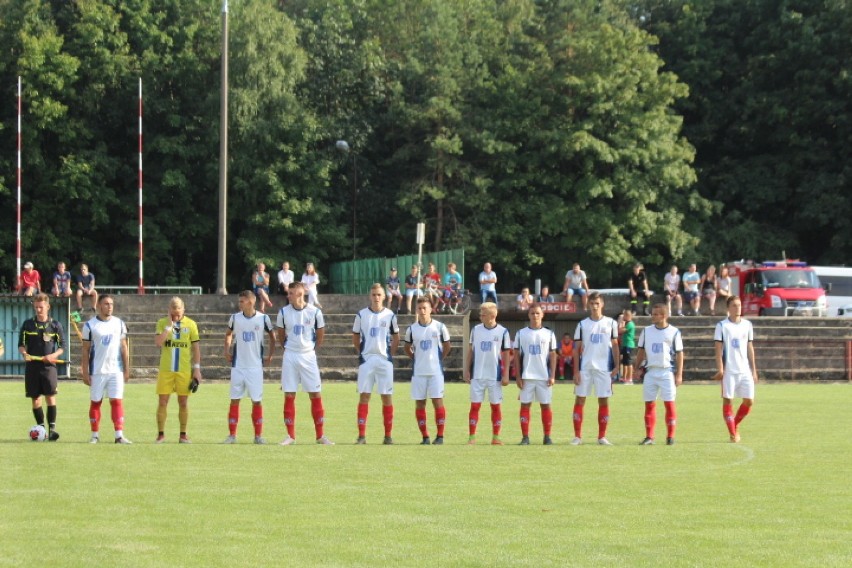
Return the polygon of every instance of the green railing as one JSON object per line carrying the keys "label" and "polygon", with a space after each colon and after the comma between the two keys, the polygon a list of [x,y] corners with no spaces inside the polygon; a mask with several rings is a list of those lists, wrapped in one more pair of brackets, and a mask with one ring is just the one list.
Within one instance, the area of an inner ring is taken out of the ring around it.
{"label": "green railing", "polygon": [[[335,263],[330,266],[329,271],[328,283],[331,293],[338,294],[366,294],[374,282],[385,283],[392,267],[397,267],[399,277],[402,283],[409,273],[412,266],[417,264],[418,257],[416,254],[386,258],[377,258]],[[430,262],[434,263],[438,272],[443,276],[447,271],[447,263],[452,262],[456,263],[458,272],[465,275],[465,259],[464,248],[443,251],[424,253],[422,260],[424,273],[427,269]]]}

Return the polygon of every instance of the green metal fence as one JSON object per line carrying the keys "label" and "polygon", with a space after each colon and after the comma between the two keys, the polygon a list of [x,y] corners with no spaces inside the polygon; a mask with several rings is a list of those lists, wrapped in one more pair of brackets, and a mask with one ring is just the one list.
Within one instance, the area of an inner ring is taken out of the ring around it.
{"label": "green metal fence", "polygon": [[[20,328],[25,320],[33,317],[32,298],[13,295],[0,295],[0,335],[5,347],[5,353],[0,359],[0,375],[7,376],[19,375],[23,376],[26,364],[18,350],[18,344]],[[71,344],[69,332],[70,320],[70,299],[51,298],[50,316],[62,324],[68,344],[68,351],[64,359],[71,360]],[[70,374],[69,364],[57,365],[57,373],[60,378],[69,378]]]}
{"label": "green metal fence", "polygon": [[[416,254],[386,258],[377,258],[335,263],[330,266],[328,281],[331,293],[338,294],[367,294],[373,283],[378,282],[384,284],[392,267],[396,267],[401,281],[408,275],[412,266],[417,264],[418,258]],[[457,266],[457,271],[461,274],[465,274],[465,259],[464,248],[436,252],[424,253],[422,260],[424,274],[428,268],[430,262],[434,263],[438,272],[443,275],[447,272],[447,264],[453,261]]]}

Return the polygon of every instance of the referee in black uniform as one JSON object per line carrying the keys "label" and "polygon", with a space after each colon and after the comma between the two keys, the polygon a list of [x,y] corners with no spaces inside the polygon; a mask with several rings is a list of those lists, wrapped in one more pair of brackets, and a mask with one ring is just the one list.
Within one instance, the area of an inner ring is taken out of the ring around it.
{"label": "referee in black uniform", "polygon": [[57,383],[57,374],[56,361],[60,359],[67,347],[66,338],[61,324],[49,316],[50,304],[48,295],[41,293],[34,297],[33,304],[35,317],[25,321],[21,327],[19,341],[19,351],[26,361],[25,380],[26,397],[31,398],[33,415],[37,424],[45,427],[45,417],[41,399],[43,395],[47,403],[47,421],[49,428],[48,441],[55,441],[59,439],[59,433],[55,430],[57,413],[56,405]]}

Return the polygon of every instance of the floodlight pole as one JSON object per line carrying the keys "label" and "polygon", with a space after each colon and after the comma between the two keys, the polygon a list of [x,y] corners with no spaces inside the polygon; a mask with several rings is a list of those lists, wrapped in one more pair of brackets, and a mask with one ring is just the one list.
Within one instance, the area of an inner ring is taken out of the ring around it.
{"label": "floodlight pole", "polygon": [[220,154],[219,193],[218,248],[217,295],[227,295],[226,282],[227,232],[227,174],[228,152],[228,0],[223,0],[222,13],[221,80],[220,111]]}

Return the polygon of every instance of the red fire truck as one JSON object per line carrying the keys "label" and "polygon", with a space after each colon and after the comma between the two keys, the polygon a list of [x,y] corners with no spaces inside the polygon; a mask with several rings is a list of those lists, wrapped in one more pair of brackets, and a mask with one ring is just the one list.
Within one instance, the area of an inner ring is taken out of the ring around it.
{"label": "red fire truck", "polygon": [[791,260],[754,263],[750,261],[728,262],[729,271],[732,281],[732,290],[742,298],[743,314],[755,314],[763,316],[817,316],[822,317],[827,315],[826,291],[822,286],[816,273],[807,263]]}

